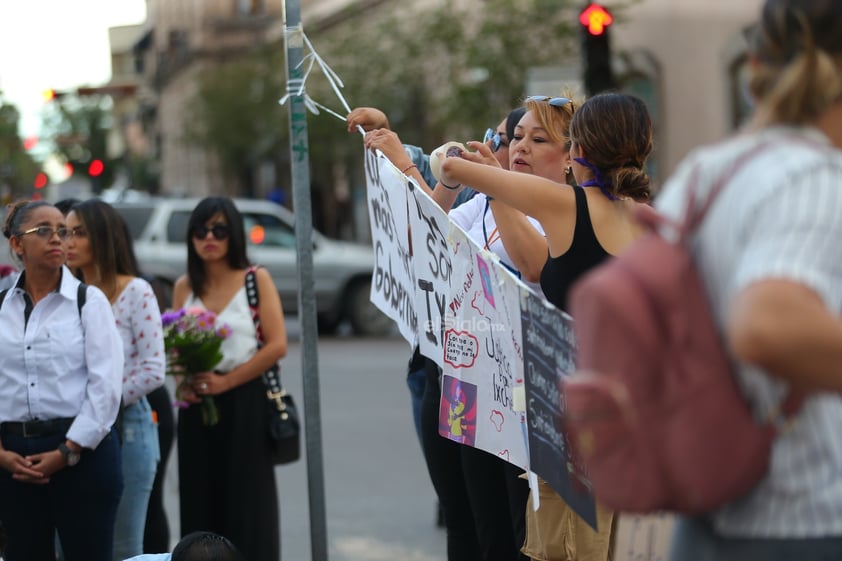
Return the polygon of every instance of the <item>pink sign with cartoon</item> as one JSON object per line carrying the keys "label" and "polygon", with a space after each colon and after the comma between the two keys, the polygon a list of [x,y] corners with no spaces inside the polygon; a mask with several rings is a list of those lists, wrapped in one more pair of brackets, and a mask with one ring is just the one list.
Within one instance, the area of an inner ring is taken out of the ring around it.
{"label": "pink sign with cartoon", "polygon": [[[452,224],[449,240],[453,252],[451,290],[445,307],[442,397],[440,409],[440,434],[444,437],[485,450],[521,467],[527,467],[524,412],[515,411],[513,395],[515,386],[523,384],[522,357],[520,350],[520,322],[511,320],[519,317],[519,283],[498,264],[494,255],[479,248],[456,226]],[[453,422],[455,412],[461,408],[460,399],[465,402],[465,425],[465,429]]]}

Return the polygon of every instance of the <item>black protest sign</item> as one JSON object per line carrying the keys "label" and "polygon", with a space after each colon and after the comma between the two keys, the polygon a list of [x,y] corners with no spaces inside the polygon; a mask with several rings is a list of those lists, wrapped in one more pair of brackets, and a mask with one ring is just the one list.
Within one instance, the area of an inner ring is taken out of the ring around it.
{"label": "black protest sign", "polygon": [[594,499],[588,482],[574,461],[562,429],[563,404],[560,388],[561,378],[573,372],[575,353],[572,319],[530,291],[521,290],[521,319],[523,343],[525,396],[530,469],[547,482],[579,516],[596,528],[596,512]]}

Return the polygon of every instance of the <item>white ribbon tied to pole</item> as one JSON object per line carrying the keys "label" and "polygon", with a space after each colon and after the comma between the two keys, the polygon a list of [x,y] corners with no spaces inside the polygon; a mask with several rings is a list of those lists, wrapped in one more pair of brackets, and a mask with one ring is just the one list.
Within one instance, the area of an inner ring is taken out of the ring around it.
{"label": "white ribbon tied to pole", "polygon": [[[278,101],[283,106],[292,95],[302,97],[305,105],[310,112],[316,115],[320,114],[320,109],[344,122],[346,118],[335,111],[311,98],[306,91],[306,82],[314,67],[318,65],[339,100],[347,113],[351,112],[350,107],[341,92],[344,85],[341,79],[316,51],[311,42],[304,32],[300,25],[295,28],[287,28],[285,32],[290,42],[294,41],[302,43],[308,51],[296,68],[301,69],[306,63],[306,70],[301,78],[290,78],[287,83],[287,93]],[[361,134],[365,135],[365,131],[358,124],[357,128]]]}

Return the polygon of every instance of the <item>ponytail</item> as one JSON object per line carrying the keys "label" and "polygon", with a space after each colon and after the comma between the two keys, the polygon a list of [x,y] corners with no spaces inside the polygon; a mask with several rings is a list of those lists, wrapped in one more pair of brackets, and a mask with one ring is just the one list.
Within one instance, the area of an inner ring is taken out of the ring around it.
{"label": "ponytail", "polygon": [[814,121],[842,96],[842,45],[835,23],[842,23],[842,11],[837,0],[767,0],[759,23],[754,30],[752,50],[753,63],[750,69],[749,89],[757,102],[755,125],[766,126],[778,124],[803,125]]}

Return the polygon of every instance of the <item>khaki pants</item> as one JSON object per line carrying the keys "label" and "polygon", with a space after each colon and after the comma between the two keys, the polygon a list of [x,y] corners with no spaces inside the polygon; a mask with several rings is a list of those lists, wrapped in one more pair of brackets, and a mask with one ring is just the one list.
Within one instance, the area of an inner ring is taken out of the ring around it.
{"label": "khaki pants", "polygon": [[595,531],[570,508],[564,500],[543,480],[539,478],[539,509],[534,512],[531,492],[528,501],[526,511],[526,540],[521,552],[536,561],[606,561],[610,559],[611,551],[611,539],[614,513],[597,505],[597,526],[600,531]]}

